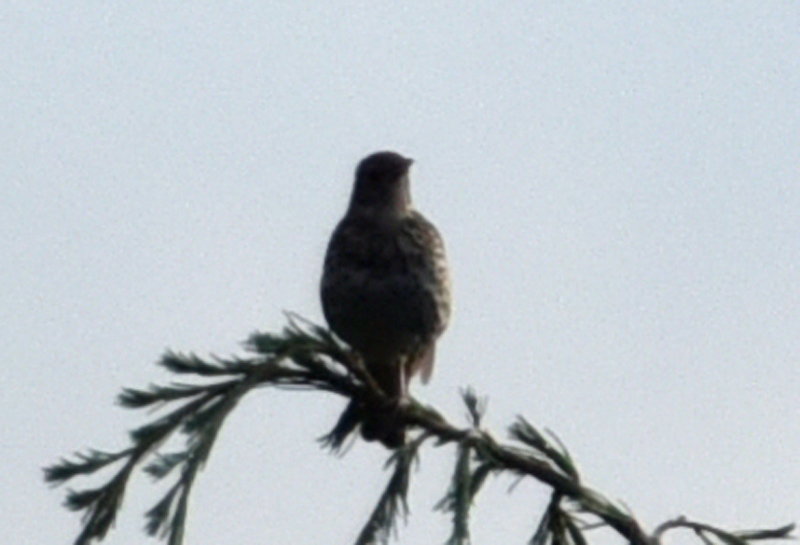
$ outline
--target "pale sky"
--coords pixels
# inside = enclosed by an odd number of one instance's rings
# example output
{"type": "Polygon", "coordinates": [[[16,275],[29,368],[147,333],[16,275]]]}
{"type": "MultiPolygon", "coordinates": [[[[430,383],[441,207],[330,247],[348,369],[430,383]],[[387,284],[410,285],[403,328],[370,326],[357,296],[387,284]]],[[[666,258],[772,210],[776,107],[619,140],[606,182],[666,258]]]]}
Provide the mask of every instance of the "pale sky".
{"type": "MultiPolygon", "coordinates": [[[[727,527],[775,526],[800,519],[800,68],[800,6],[789,1],[563,2],[44,2],[29,0],[0,6],[0,218],[0,305],[5,376],[0,408],[0,523],[4,543],[69,544],[79,532],[79,517],[61,507],[65,492],[44,486],[40,468],[75,450],[124,448],[127,430],[153,417],[113,406],[119,389],[168,379],[153,363],[166,348],[229,355],[252,331],[282,328],[286,309],[322,321],[317,287],[327,238],[345,208],[356,162],[370,152],[390,148],[417,159],[411,176],[415,203],[444,234],[453,270],[456,312],[439,346],[436,372],[430,386],[413,385],[413,393],[463,423],[459,388],[469,385],[490,398],[486,425],[500,438],[517,413],[559,434],[577,460],[587,483],[630,506],[648,528],[679,514],[727,527]]],[[[186,544],[352,544],[390,475],[380,470],[387,453],[375,444],[358,443],[342,460],[328,455],[314,441],[334,424],[344,401],[324,394],[263,390],[252,393],[230,417],[191,499],[186,544]]],[[[510,477],[489,481],[472,514],[474,543],[524,543],[533,532],[548,489],[528,480],[507,495],[510,477]]],[[[431,511],[448,486],[455,450],[426,450],[412,486],[410,520],[399,532],[403,544],[443,543],[450,532],[449,516],[431,511]]],[[[143,544],[143,514],[164,492],[139,475],[107,544],[143,544]]],[[[690,536],[676,533],[668,543],[687,543],[690,536]]]]}

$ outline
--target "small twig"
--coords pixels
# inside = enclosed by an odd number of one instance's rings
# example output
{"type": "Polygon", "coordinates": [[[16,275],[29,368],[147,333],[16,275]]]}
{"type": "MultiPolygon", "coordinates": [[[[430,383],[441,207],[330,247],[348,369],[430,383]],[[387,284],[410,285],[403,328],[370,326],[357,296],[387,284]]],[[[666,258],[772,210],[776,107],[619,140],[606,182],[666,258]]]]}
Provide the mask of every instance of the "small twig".
{"type": "Polygon", "coordinates": [[[751,541],[779,539],[790,539],[795,528],[795,524],[790,524],[772,529],[727,531],[708,524],[688,520],[686,517],[681,516],[660,524],[652,533],[652,543],[656,545],[660,543],[662,538],[668,531],[676,529],[688,529],[693,531],[704,541],[708,541],[705,534],[713,535],[729,545],[738,544],[746,544],[751,541]]]}

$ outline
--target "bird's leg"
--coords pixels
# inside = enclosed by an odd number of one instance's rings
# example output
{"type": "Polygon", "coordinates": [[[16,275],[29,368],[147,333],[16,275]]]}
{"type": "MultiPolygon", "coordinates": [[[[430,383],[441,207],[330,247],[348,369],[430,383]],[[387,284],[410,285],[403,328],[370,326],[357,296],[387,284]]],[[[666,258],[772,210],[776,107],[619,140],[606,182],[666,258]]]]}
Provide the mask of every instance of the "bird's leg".
{"type": "Polygon", "coordinates": [[[399,366],[398,372],[399,384],[398,392],[399,396],[398,402],[403,402],[401,401],[407,398],[408,390],[408,386],[407,371],[406,367],[405,362],[401,362],[399,366]]]}
{"type": "Polygon", "coordinates": [[[409,369],[404,363],[399,366],[398,374],[400,383],[398,388],[399,396],[397,400],[395,400],[395,410],[400,411],[407,408],[410,404],[408,395],[409,375],[409,369]]]}

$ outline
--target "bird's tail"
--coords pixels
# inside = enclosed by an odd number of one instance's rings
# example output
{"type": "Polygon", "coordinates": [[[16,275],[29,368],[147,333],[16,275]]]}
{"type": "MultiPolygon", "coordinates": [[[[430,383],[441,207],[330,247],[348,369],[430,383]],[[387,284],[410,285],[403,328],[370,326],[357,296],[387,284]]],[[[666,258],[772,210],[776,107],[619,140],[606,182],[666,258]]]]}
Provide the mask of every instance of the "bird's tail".
{"type": "Polygon", "coordinates": [[[378,441],[391,450],[401,447],[406,443],[406,434],[405,425],[400,417],[400,402],[406,397],[408,373],[405,364],[400,363],[396,365],[378,364],[370,364],[364,365],[371,373],[373,379],[386,397],[384,403],[366,403],[352,398],[331,432],[322,441],[335,450],[339,450],[350,435],[359,427],[361,434],[365,441],[378,441]]]}
{"type": "Polygon", "coordinates": [[[349,436],[360,426],[361,434],[366,441],[379,441],[389,449],[395,449],[404,445],[406,435],[404,426],[399,422],[396,405],[378,408],[374,406],[368,406],[355,400],[351,400],[337,422],[333,430],[320,440],[335,451],[339,451],[343,446],[349,436]]]}
{"type": "Polygon", "coordinates": [[[367,407],[361,406],[362,413],[361,432],[362,437],[367,441],[380,441],[387,449],[395,449],[404,445],[406,441],[406,434],[404,425],[398,420],[398,408],[396,404],[385,408],[367,407]]]}

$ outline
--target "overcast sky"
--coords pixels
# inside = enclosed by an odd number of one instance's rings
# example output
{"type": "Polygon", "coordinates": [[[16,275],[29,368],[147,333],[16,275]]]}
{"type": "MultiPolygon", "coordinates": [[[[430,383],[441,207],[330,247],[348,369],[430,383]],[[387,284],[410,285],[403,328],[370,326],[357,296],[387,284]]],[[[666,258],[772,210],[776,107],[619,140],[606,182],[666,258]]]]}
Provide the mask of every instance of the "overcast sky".
{"type": "MultiPolygon", "coordinates": [[[[4,374],[0,409],[0,510],[5,543],[67,544],[79,533],[79,517],[62,509],[63,492],[43,485],[40,468],[77,449],[125,447],[126,431],[149,417],[113,407],[118,390],[168,378],[152,364],[166,348],[229,355],[251,331],[282,328],[284,309],[321,321],[318,282],[328,235],[346,207],[354,166],[365,154],[388,147],[415,158],[412,185],[416,205],[442,230],[451,259],[456,303],[455,319],[440,343],[434,379],[413,392],[461,422],[459,388],[471,385],[490,399],[486,425],[501,437],[517,413],[558,433],[578,461],[587,483],[628,504],[648,528],[680,514],[728,527],[774,526],[800,519],[800,6],[789,1],[561,2],[151,2],[41,2],[6,1],[0,8],[0,308],[4,374]]],[[[341,460],[327,454],[314,442],[333,425],[345,402],[322,394],[262,390],[252,393],[229,419],[192,497],[186,544],[352,543],[387,479],[381,446],[359,443],[341,460]]],[[[490,481],[473,512],[474,543],[525,543],[547,496],[545,487],[526,480],[508,496],[509,478],[490,481]]],[[[455,452],[450,447],[426,451],[412,487],[410,523],[401,529],[402,544],[443,543],[450,532],[448,516],[430,511],[446,490],[455,452]]],[[[164,491],[139,476],[108,544],[142,544],[142,514],[164,491]]],[[[668,543],[686,543],[690,536],[677,534],[668,543]]]]}

